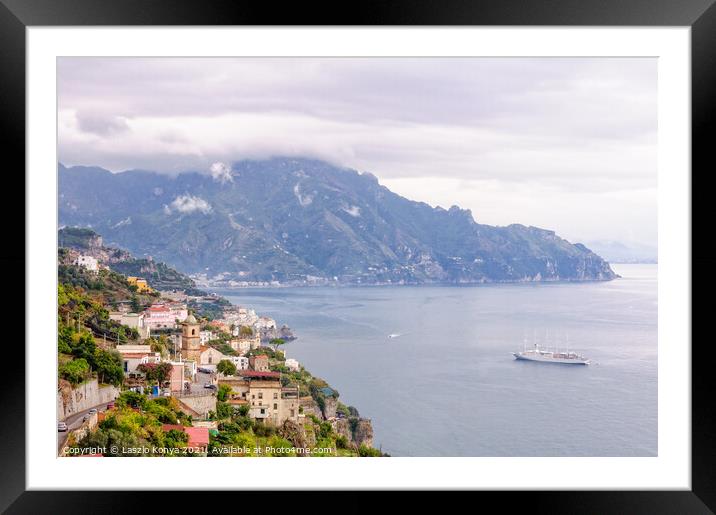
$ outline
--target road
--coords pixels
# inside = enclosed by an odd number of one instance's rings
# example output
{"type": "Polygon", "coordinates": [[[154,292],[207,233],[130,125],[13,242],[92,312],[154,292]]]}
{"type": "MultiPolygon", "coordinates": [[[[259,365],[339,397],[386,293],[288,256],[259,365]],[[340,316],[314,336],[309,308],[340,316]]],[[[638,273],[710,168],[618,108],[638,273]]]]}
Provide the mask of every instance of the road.
{"type": "Polygon", "coordinates": [[[208,374],[197,372],[196,377],[196,381],[190,384],[192,394],[193,393],[203,393],[207,391],[204,387],[204,383],[211,383],[214,376],[213,374],[208,374]]]}
{"type": "MultiPolygon", "coordinates": [[[[82,418],[93,408],[101,412],[106,409],[106,403],[101,404],[72,415],[63,420],[68,424],[68,431],[64,432],[58,432],[57,443],[58,441],[58,456],[60,451],[66,442],[69,432],[80,427],[83,421],[82,418]]],[[[190,384],[191,389],[191,393],[207,393],[208,389],[204,389],[204,384],[212,382],[214,374],[208,374],[197,372],[196,381],[190,384]]]]}
{"type": "Polygon", "coordinates": [[[96,409],[99,411],[105,411],[107,403],[103,403],[72,415],[68,417],[64,420],[68,427],[68,431],[64,432],[58,432],[57,442],[58,444],[58,456],[62,448],[65,444],[69,434],[73,430],[78,428],[82,425],[84,415],[88,414],[91,409],[96,409]]]}

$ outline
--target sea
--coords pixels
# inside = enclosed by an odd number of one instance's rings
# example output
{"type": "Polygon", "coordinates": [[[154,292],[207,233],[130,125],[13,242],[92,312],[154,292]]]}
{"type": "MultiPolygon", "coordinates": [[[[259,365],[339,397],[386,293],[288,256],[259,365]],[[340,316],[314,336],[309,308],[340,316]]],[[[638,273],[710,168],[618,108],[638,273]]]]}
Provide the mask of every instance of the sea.
{"type": "Polygon", "coordinates": [[[446,457],[511,456],[657,456],[657,265],[617,264],[612,267],[622,277],[608,282],[503,284],[460,286],[404,286],[248,288],[216,291],[235,303],[289,325],[299,338],[284,345],[288,357],[294,357],[314,375],[324,378],[339,392],[341,402],[357,407],[361,416],[372,419],[375,446],[392,456],[446,457]],[[511,353],[533,345],[575,351],[593,360],[590,366],[536,363],[515,360],[511,353]]]}

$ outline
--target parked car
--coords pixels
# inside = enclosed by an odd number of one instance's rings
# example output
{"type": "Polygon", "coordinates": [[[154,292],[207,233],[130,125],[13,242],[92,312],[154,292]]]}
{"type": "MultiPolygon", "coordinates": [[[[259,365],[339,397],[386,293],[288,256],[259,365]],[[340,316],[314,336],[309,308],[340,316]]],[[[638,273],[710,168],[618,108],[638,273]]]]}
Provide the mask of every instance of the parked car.
{"type": "Polygon", "coordinates": [[[93,415],[91,414],[95,414],[99,411],[95,408],[93,408],[89,410],[88,414],[93,415]]]}
{"type": "Polygon", "coordinates": [[[205,383],[204,386],[204,388],[215,390],[217,388],[216,385],[215,385],[211,383],[205,383]]]}
{"type": "Polygon", "coordinates": [[[90,416],[89,414],[85,414],[83,417],[83,422],[89,420],[90,416]]]}
{"type": "Polygon", "coordinates": [[[113,409],[115,407],[115,403],[114,402],[109,402],[107,405],[107,409],[110,410],[108,409],[113,409]]]}
{"type": "Polygon", "coordinates": [[[59,422],[58,425],[58,432],[66,432],[68,429],[68,427],[66,423],[64,422],[59,422]]]}

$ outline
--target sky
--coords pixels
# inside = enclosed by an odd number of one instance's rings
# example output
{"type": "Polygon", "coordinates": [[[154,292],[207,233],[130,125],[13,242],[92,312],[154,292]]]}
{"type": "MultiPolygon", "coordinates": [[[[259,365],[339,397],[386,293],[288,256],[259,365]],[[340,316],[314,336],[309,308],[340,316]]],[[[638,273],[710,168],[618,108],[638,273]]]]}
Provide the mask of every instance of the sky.
{"type": "Polygon", "coordinates": [[[572,242],[612,241],[657,247],[657,62],[655,58],[59,58],[58,63],[58,157],[62,164],[100,166],[115,172],[143,169],[173,174],[188,170],[225,174],[227,165],[240,159],[294,156],[317,158],[376,175],[382,184],[404,197],[448,208],[454,204],[471,210],[477,222],[495,225],[518,223],[551,229],[572,242]]]}

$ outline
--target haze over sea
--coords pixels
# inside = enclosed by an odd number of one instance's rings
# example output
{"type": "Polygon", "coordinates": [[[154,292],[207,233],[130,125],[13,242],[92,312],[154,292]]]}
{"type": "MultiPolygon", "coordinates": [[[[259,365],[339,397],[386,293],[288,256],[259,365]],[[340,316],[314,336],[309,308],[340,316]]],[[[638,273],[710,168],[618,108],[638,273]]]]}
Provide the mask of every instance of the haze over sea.
{"type": "Polygon", "coordinates": [[[325,379],[340,392],[340,401],[358,408],[362,416],[372,419],[375,435],[374,444],[393,456],[655,456],[657,452],[657,265],[612,265],[621,278],[609,282],[441,286],[321,287],[272,289],[238,289],[217,291],[236,304],[247,306],[290,326],[299,338],[285,346],[288,356],[298,359],[310,372],[325,379]],[[593,364],[587,367],[515,361],[510,353],[532,344],[535,337],[539,345],[574,350],[592,359],[593,364]]]}

